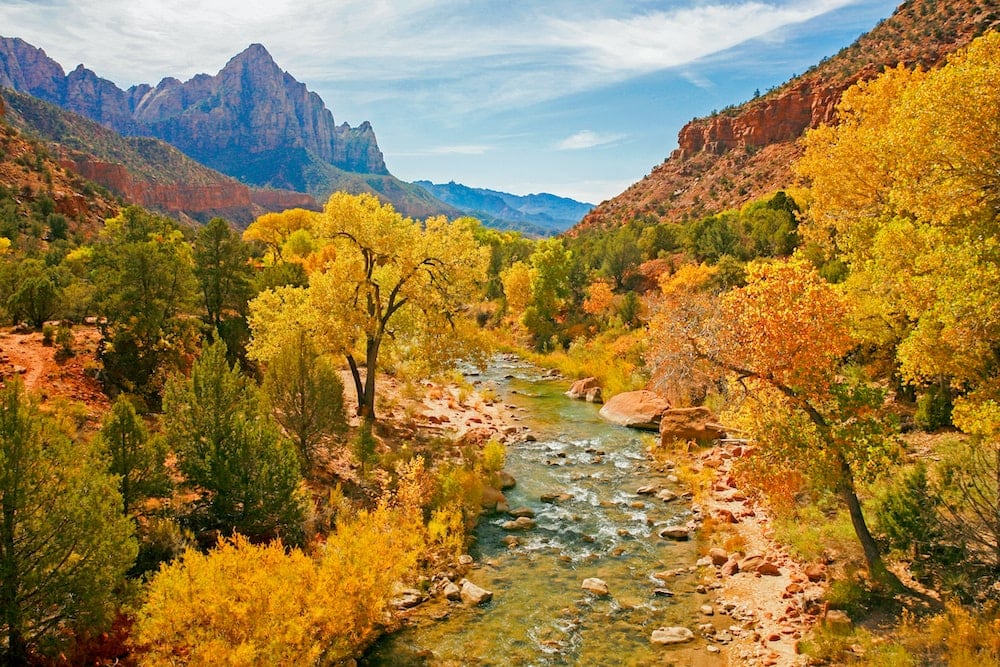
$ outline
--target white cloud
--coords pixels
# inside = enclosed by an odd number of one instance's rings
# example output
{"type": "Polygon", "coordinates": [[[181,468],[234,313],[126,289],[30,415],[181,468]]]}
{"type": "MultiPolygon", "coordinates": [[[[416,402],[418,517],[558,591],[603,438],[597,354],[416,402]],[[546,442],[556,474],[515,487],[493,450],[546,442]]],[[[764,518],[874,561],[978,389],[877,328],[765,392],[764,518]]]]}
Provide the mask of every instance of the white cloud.
{"type": "Polygon", "coordinates": [[[560,141],[556,146],[556,150],[579,150],[602,146],[614,143],[622,139],[626,135],[620,134],[601,134],[588,130],[582,130],[560,141]]]}

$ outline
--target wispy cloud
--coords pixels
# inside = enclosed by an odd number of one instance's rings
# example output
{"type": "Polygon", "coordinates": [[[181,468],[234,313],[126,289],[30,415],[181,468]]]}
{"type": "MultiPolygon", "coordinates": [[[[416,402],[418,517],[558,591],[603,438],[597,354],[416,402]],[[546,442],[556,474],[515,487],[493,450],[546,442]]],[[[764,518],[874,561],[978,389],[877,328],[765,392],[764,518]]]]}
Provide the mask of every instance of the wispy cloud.
{"type": "Polygon", "coordinates": [[[624,138],[624,134],[602,134],[589,130],[583,130],[573,134],[559,142],[556,146],[556,150],[579,150],[608,145],[615,143],[624,138]]]}
{"type": "Polygon", "coordinates": [[[469,144],[465,145],[458,145],[436,146],[421,150],[401,152],[394,152],[393,155],[398,156],[416,157],[417,156],[447,156],[470,155],[484,155],[490,151],[491,147],[486,145],[469,144]]]}

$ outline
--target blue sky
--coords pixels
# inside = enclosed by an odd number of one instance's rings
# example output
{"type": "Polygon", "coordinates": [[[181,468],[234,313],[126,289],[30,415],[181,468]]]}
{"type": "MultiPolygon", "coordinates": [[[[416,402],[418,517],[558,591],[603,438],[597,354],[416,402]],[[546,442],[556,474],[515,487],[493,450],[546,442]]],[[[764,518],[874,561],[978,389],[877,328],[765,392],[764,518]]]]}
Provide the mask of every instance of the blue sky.
{"type": "Polygon", "coordinates": [[[620,193],[671,154],[683,123],[761,93],[838,51],[894,11],[896,0],[640,0],[635,2],[484,0],[231,0],[192,2],[169,0],[0,0],[0,35],[22,38],[45,51],[68,71],[81,63],[123,88],[172,76],[185,80],[198,73],[216,73],[234,55],[256,41],[266,46],[279,65],[322,97],[338,123],[371,120],[390,171],[404,180],[454,181],[521,194],[546,191],[595,203],[620,193]]]}

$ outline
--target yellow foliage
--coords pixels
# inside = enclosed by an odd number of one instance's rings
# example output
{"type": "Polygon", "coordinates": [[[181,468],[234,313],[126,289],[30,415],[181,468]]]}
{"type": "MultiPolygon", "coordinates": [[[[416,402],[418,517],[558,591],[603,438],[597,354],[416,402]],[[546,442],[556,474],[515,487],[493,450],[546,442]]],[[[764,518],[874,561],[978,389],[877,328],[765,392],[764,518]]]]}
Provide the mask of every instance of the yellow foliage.
{"type": "Polygon", "coordinates": [[[527,262],[519,261],[513,264],[501,274],[501,278],[507,305],[508,312],[517,319],[521,316],[531,301],[531,286],[534,279],[534,271],[527,262]]]}
{"type": "Polygon", "coordinates": [[[614,296],[610,285],[604,281],[596,281],[588,287],[588,295],[583,304],[583,308],[585,312],[591,315],[603,315],[609,310],[612,304],[614,296]]]}
{"type": "Polygon", "coordinates": [[[291,235],[297,231],[311,229],[318,215],[314,212],[299,208],[295,208],[278,213],[268,213],[261,216],[248,226],[243,235],[244,241],[258,241],[262,243],[268,248],[270,262],[276,262],[281,256],[283,247],[291,235]]]}
{"type": "Polygon", "coordinates": [[[374,509],[340,521],[336,531],[312,558],[297,549],[286,550],[279,542],[255,546],[239,535],[205,554],[192,550],[157,574],[149,585],[148,598],[138,614],[134,639],[142,665],[294,665],[327,664],[352,658],[372,639],[385,619],[394,584],[412,568],[423,548],[424,533],[418,508],[384,500],[374,509]]]}

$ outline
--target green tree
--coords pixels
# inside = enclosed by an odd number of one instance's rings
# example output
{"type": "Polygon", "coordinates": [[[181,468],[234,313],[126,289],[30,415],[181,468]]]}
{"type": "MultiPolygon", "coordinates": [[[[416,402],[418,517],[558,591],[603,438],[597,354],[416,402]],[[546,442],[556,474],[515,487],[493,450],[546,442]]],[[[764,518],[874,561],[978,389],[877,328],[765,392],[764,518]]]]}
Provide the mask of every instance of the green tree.
{"type": "Polygon", "coordinates": [[[196,286],[190,247],[173,221],[148,213],[137,207],[128,207],[116,218],[108,220],[92,253],[92,283],[96,286],[95,303],[98,312],[106,318],[102,326],[104,349],[102,355],[107,382],[114,388],[137,394],[154,405],[158,403],[163,384],[170,372],[182,368],[197,338],[192,321],[183,316],[193,311],[196,286]]]}
{"type": "Polygon", "coordinates": [[[194,244],[194,273],[200,285],[207,322],[218,330],[227,313],[232,313],[244,318],[247,311],[247,302],[251,295],[252,268],[249,263],[250,249],[224,219],[216,217],[198,231],[194,244]]]}
{"type": "Polygon", "coordinates": [[[123,394],[117,397],[103,422],[98,438],[98,443],[108,462],[108,472],[118,478],[123,514],[130,516],[137,512],[141,502],[148,498],[165,496],[170,492],[171,484],[165,464],[167,453],[165,443],[161,438],[151,438],[141,417],[137,414],[131,401],[123,394]]]}
{"type": "Polygon", "coordinates": [[[206,527],[219,529],[226,533],[236,532],[253,538],[280,537],[290,543],[300,542],[307,508],[293,444],[282,437],[276,425],[261,409],[259,391],[238,369],[229,367],[225,343],[218,341],[204,349],[192,369],[190,378],[174,377],[168,382],[164,397],[164,429],[190,487],[203,493],[206,527]]]}
{"type": "Polygon", "coordinates": [[[300,331],[297,342],[285,347],[269,361],[263,383],[263,390],[275,418],[296,445],[300,456],[304,473],[308,474],[315,461],[315,454],[318,447],[333,436],[345,432],[347,424],[344,406],[343,383],[338,372],[326,357],[320,355],[304,331],[300,331]]]}
{"type": "Polygon", "coordinates": [[[89,447],[73,442],[42,415],[17,378],[0,387],[0,619],[6,639],[4,662],[10,665],[27,665],[29,651],[58,640],[66,628],[96,630],[107,618],[114,602],[114,593],[137,554],[132,523],[121,514],[121,500],[113,478],[104,472],[89,447]]]}
{"type": "Polygon", "coordinates": [[[24,259],[14,267],[13,283],[6,301],[7,309],[15,322],[26,321],[32,326],[38,328],[57,313],[63,288],[69,277],[65,272],[52,267],[47,267],[40,259],[24,259]]]}

